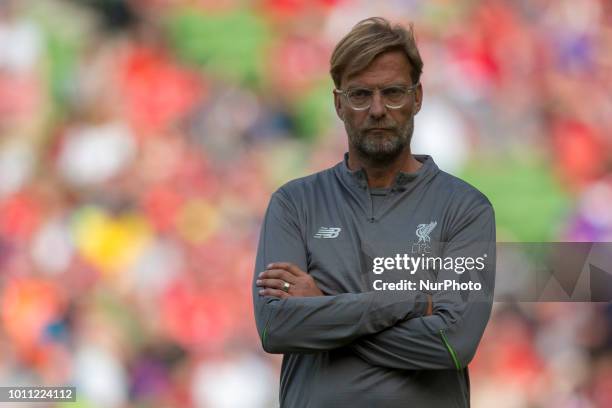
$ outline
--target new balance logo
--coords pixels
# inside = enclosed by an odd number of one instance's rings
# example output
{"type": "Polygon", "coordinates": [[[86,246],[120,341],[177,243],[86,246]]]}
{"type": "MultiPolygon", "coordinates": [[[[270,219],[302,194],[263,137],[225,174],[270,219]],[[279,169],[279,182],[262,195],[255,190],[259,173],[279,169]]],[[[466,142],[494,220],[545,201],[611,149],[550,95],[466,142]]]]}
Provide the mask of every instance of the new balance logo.
{"type": "Polygon", "coordinates": [[[341,228],[337,227],[321,227],[318,231],[314,236],[314,238],[336,238],[338,237],[341,230],[341,228]]]}

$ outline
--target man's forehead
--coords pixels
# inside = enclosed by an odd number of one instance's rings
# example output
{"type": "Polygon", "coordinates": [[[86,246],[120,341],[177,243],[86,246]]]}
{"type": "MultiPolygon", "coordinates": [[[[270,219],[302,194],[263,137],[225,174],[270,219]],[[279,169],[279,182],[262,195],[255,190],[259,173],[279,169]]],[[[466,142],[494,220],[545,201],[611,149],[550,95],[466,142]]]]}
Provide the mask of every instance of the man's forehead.
{"type": "Polygon", "coordinates": [[[405,54],[401,51],[388,51],[379,55],[364,69],[349,76],[345,76],[342,80],[343,87],[354,85],[371,86],[382,86],[400,83],[411,83],[410,64],[405,54]]]}

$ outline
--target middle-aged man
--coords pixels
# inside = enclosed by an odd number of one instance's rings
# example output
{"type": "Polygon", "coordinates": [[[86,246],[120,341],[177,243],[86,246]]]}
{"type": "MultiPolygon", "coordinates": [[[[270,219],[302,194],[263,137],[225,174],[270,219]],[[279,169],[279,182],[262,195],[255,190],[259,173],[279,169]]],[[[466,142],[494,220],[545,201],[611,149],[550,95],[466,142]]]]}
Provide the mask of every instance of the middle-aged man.
{"type": "Polygon", "coordinates": [[[331,74],[335,84],[334,101],[337,114],[344,123],[348,138],[348,152],[342,161],[330,169],[286,183],[272,195],[261,231],[253,285],[256,324],[265,352],[284,354],[281,376],[280,407],[469,407],[469,381],[467,364],[471,361],[490,315],[495,273],[495,226],[493,208],[485,196],[469,184],[440,170],[429,155],[412,155],[410,146],[415,114],[419,112],[424,95],[420,80],[423,65],[411,30],[391,25],[383,18],[370,18],[359,23],[338,43],[331,58],[331,74]],[[450,282],[450,286],[435,285],[450,282]]]}

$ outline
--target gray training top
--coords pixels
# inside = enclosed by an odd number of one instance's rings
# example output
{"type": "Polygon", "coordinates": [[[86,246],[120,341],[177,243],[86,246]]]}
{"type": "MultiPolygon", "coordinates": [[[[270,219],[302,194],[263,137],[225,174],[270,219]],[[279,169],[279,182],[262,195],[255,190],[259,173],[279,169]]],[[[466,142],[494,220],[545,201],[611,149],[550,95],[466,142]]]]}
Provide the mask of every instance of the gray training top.
{"type": "Polygon", "coordinates": [[[370,192],[364,170],[352,171],[347,167],[348,153],[343,161],[330,169],[286,183],[272,195],[260,235],[253,285],[256,324],[265,352],[284,354],[280,388],[280,405],[287,408],[398,407],[469,407],[469,381],[467,365],[473,357],[490,315],[495,277],[495,225],[493,209],[488,199],[472,186],[438,168],[430,156],[414,155],[423,165],[414,173],[399,173],[390,189],[370,192]],[[270,262],[291,262],[310,274],[326,296],[281,299],[259,295],[254,279],[270,262]],[[456,260],[454,264],[441,263],[411,271],[403,264],[387,265],[383,273],[374,273],[377,258],[430,256],[456,260]],[[439,282],[480,283],[482,290],[419,287],[419,281],[439,282]],[[416,282],[414,290],[381,290],[381,283],[397,283],[403,281],[416,282]],[[434,307],[432,316],[425,316],[426,292],[432,295],[434,307]],[[460,274],[458,266],[469,264],[472,269],[460,274]],[[480,258],[479,270],[467,257],[480,258]]]}

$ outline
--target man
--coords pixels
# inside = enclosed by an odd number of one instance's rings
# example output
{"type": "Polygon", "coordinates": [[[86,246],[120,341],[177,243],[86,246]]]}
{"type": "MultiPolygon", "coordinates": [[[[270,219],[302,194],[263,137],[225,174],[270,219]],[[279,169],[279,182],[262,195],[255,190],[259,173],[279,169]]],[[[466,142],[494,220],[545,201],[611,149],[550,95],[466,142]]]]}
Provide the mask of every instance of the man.
{"type": "Polygon", "coordinates": [[[335,84],[334,104],[348,134],[348,152],[343,161],[330,169],[287,183],[273,194],[263,223],[258,250],[253,287],[256,322],[264,350],[270,353],[283,353],[280,394],[280,407],[469,407],[469,384],[467,364],[471,361],[490,315],[494,278],[495,252],[495,227],[493,210],[487,198],[470,185],[438,169],[431,156],[411,155],[410,144],[414,121],[423,100],[423,90],[419,81],[423,65],[411,30],[391,25],[383,18],[371,18],[358,23],[336,46],[331,59],[331,74],[335,84]],[[481,285],[479,291],[418,284],[448,281],[481,285]],[[437,257],[438,263],[425,264],[425,256],[437,257]],[[421,267],[409,267],[419,260],[421,267]]]}

